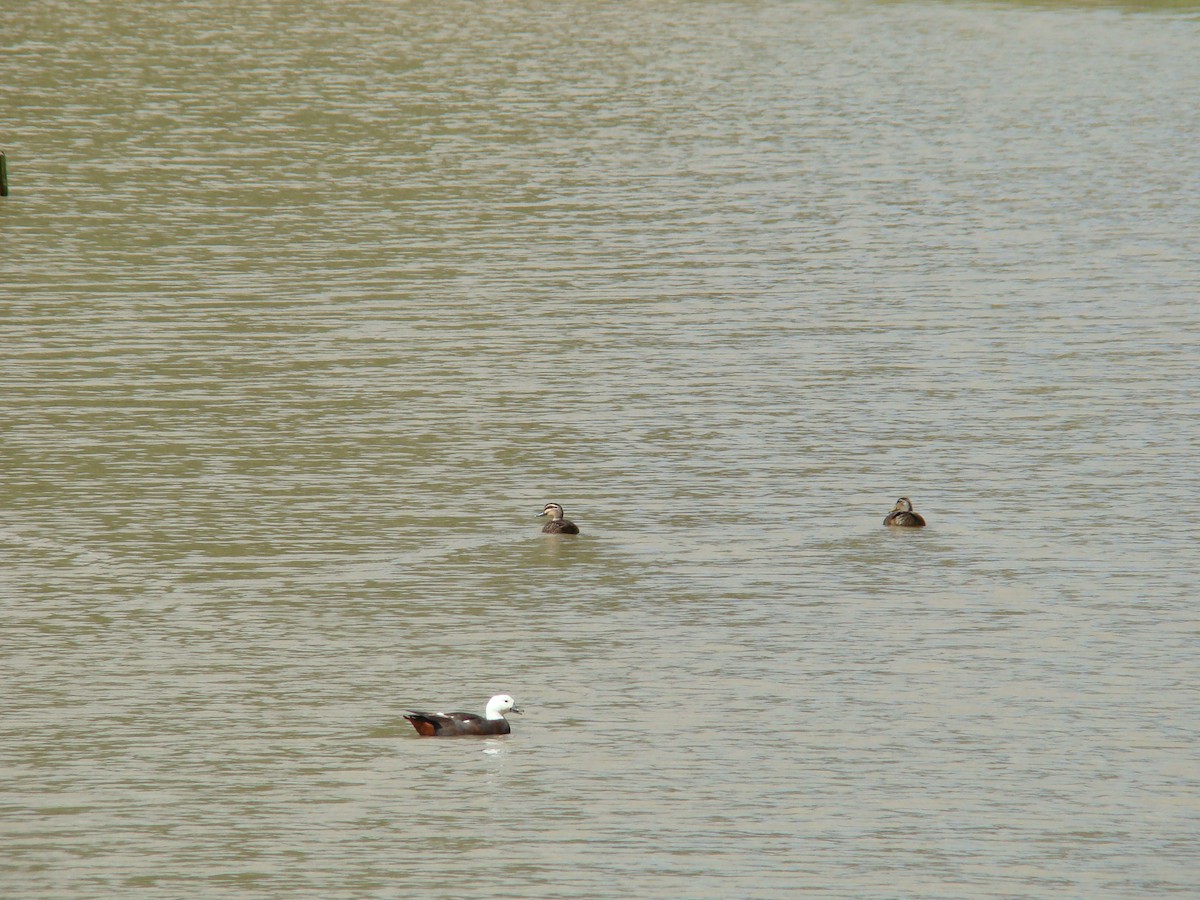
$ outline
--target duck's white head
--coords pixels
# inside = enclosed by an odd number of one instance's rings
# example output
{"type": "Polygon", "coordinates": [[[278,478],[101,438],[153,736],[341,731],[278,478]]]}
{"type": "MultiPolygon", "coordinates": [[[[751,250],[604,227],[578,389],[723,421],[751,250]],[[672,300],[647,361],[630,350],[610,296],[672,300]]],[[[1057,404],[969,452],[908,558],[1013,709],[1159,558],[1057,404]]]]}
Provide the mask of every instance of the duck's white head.
{"type": "Polygon", "coordinates": [[[893,508],[893,511],[897,511],[909,512],[913,511],[913,506],[911,500],[906,497],[901,497],[896,502],[893,508]]]}
{"type": "Polygon", "coordinates": [[[547,503],[539,516],[549,516],[554,520],[561,520],[564,516],[563,508],[558,503],[547,503]]]}
{"type": "Polygon", "coordinates": [[[520,709],[516,708],[514,698],[506,694],[492,696],[487,705],[485,715],[488,720],[504,718],[505,712],[521,713],[520,709]]]}

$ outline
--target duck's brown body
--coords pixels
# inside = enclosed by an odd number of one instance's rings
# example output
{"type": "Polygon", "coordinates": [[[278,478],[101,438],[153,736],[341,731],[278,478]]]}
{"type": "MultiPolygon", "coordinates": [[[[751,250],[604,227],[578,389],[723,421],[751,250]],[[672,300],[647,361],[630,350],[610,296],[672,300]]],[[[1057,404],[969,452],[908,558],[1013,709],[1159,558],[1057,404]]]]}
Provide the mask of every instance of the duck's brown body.
{"type": "Polygon", "coordinates": [[[458,712],[452,713],[435,713],[411,712],[404,715],[420,735],[440,737],[453,736],[481,736],[509,734],[512,730],[507,720],[503,718],[489,720],[475,714],[458,712]]]}
{"type": "Polygon", "coordinates": [[[924,527],[927,523],[922,516],[914,511],[911,501],[906,496],[898,499],[892,511],[884,518],[883,525],[890,527],[924,527]]]}

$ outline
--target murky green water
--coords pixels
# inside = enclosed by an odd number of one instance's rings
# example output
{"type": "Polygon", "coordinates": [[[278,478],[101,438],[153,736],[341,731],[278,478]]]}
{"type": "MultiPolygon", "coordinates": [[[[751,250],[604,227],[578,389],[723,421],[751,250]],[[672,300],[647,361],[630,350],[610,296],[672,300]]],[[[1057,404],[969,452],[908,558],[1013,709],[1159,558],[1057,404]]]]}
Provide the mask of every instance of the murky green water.
{"type": "Polygon", "coordinates": [[[11,195],[0,202],[0,422],[5,470],[0,481],[0,892],[5,898],[196,897],[1187,897],[1200,885],[1196,448],[1199,443],[1200,15],[1190,4],[781,3],[198,3],[28,3],[8,12],[1,46],[11,195]],[[506,740],[420,741],[400,717],[405,707],[475,709],[503,689],[527,710],[506,740]],[[556,499],[584,531],[578,539],[543,539],[536,512],[556,499]],[[930,520],[924,532],[888,533],[880,521],[902,493],[930,520]]]}

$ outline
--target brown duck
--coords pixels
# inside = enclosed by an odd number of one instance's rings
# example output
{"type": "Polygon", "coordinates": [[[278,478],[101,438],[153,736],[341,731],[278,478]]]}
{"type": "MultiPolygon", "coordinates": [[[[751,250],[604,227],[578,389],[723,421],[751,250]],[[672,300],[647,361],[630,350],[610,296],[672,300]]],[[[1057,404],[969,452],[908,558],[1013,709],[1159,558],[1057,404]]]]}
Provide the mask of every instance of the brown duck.
{"type": "Polygon", "coordinates": [[[890,527],[924,527],[927,523],[922,516],[914,511],[911,500],[906,497],[901,497],[896,502],[891,512],[884,518],[883,525],[890,527]]]}
{"type": "Polygon", "coordinates": [[[542,532],[548,534],[580,534],[579,528],[572,522],[565,519],[563,509],[559,504],[551,502],[546,504],[539,516],[550,516],[550,520],[542,527],[542,532]]]}

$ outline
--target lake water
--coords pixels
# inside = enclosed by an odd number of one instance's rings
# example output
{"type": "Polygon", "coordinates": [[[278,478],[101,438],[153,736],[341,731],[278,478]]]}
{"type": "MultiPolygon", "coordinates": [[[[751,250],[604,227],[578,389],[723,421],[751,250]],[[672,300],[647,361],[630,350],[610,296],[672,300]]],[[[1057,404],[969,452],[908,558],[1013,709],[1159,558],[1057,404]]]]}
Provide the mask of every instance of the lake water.
{"type": "Polygon", "coordinates": [[[7,11],[0,50],[11,195],[0,201],[0,423],[4,469],[0,484],[0,895],[7,898],[891,898],[1200,896],[1199,446],[1200,435],[1200,8],[1193,4],[890,2],[444,3],[28,2],[7,11]],[[400,716],[406,708],[481,709],[500,690],[525,708],[506,739],[421,740],[400,716]],[[536,514],[553,499],[583,528],[579,538],[543,538],[536,514]],[[930,521],[923,531],[884,530],[881,519],[902,494],[930,521]]]}

